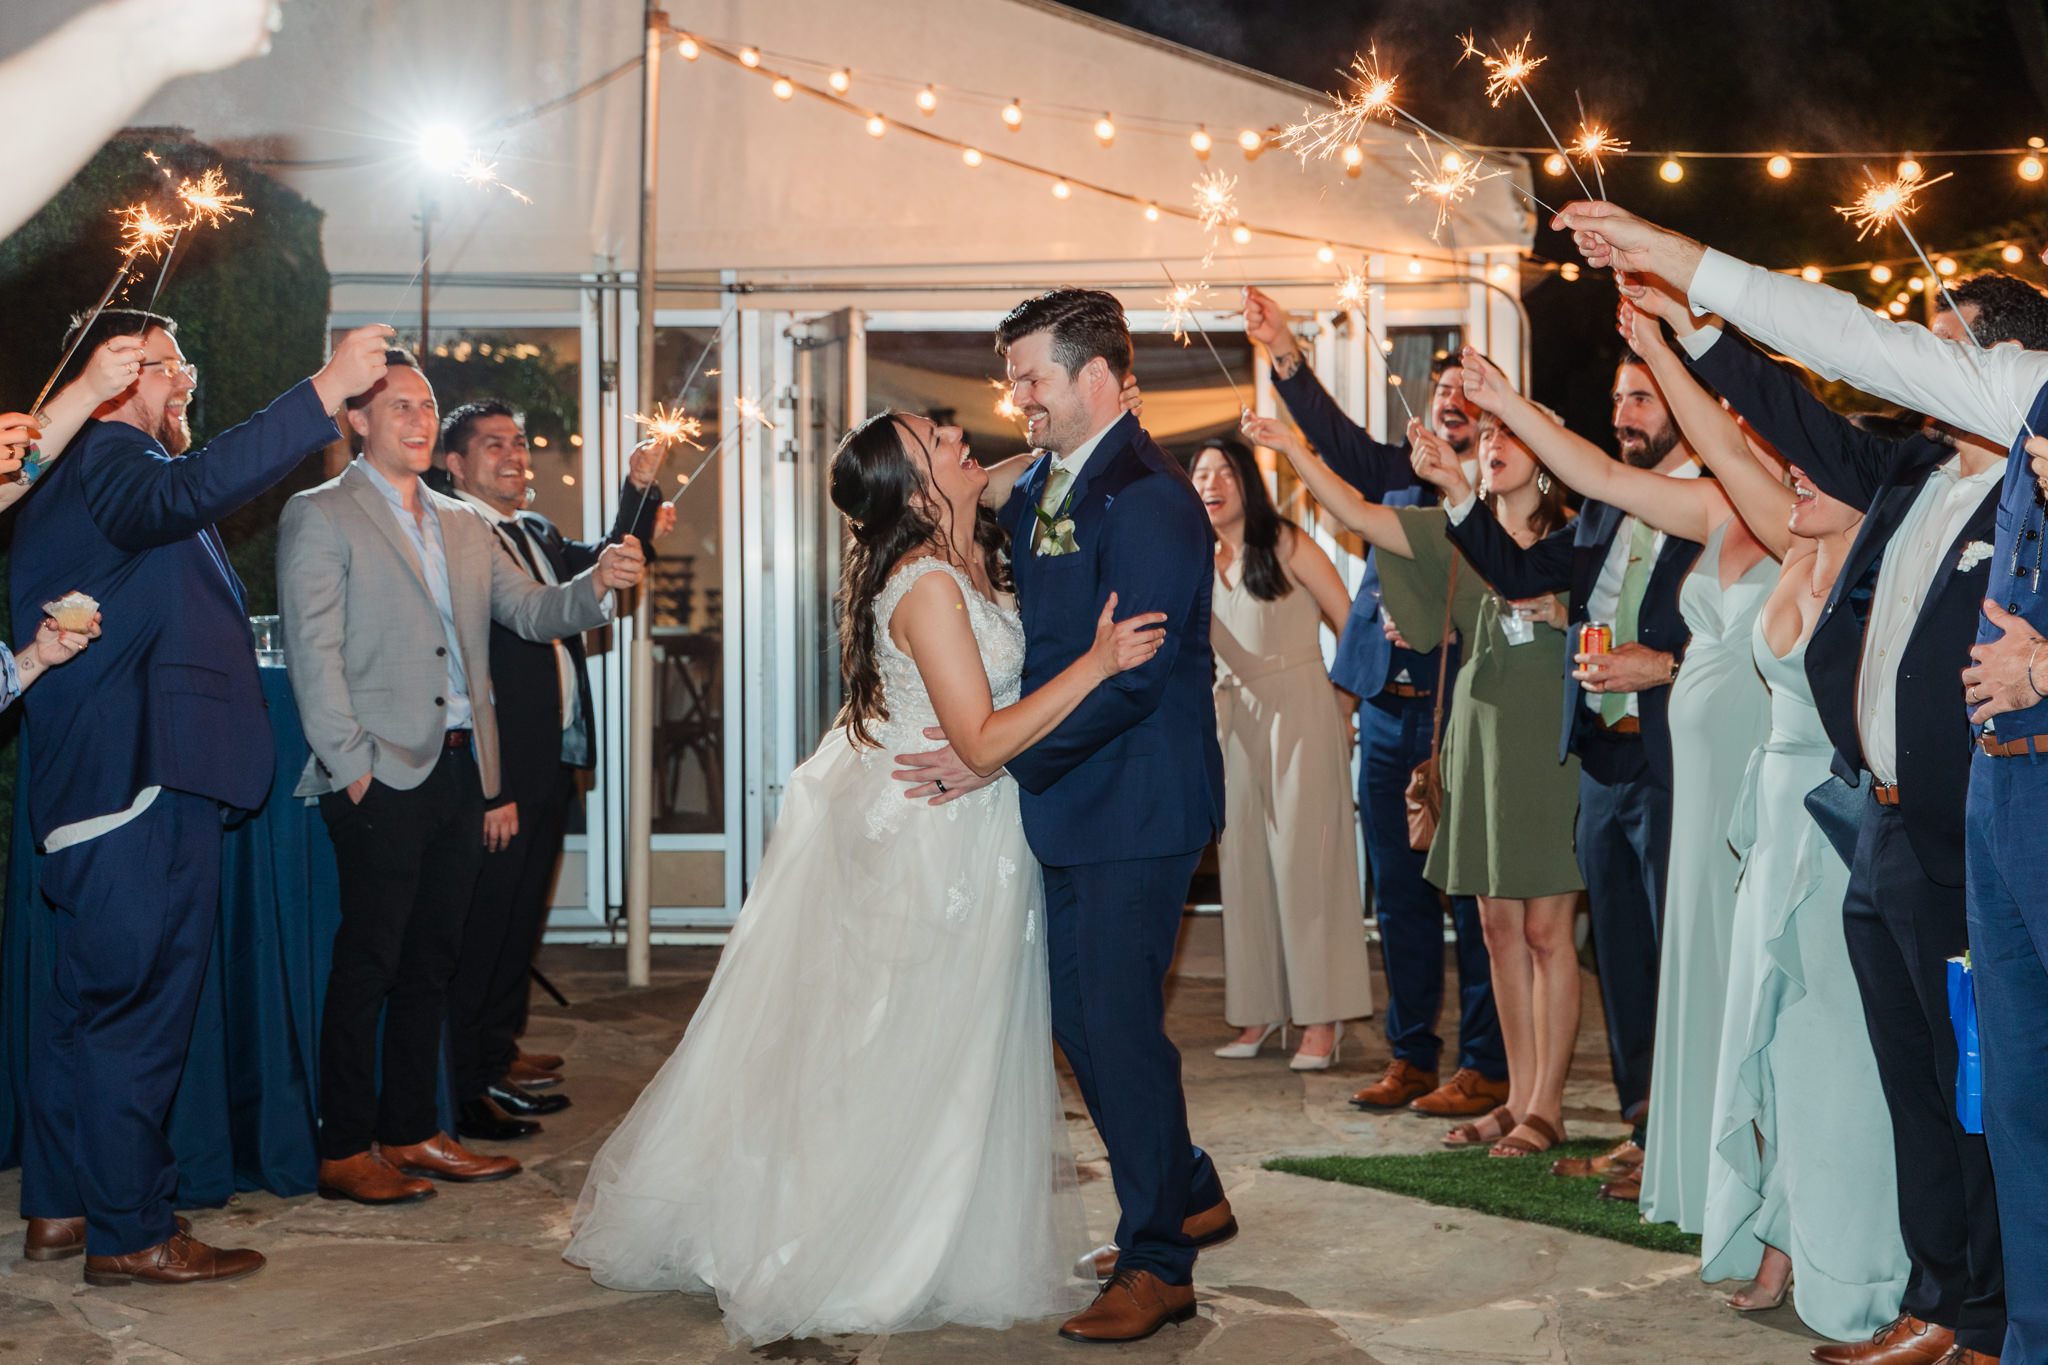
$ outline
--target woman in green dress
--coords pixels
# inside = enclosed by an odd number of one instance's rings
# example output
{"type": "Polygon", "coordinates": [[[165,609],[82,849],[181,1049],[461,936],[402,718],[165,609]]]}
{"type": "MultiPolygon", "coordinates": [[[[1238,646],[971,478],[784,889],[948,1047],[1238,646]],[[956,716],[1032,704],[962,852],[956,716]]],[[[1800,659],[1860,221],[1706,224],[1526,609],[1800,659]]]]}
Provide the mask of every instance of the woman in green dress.
{"type": "MultiPolygon", "coordinates": [[[[1579,973],[1572,932],[1577,899],[1583,885],[1572,849],[1578,782],[1577,760],[1558,763],[1566,620],[1564,604],[1552,595],[1524,602],[1502,602],[1447,540],[1441,508],[1389,508],[1369,502],[1332,472],[1290,425],[1252,415],[1243,424],[1248,437],[1285,455],[1311,493],[1332,516],[1378,549],[1384,608],[1412,648],[1428,651],[1439,645],[1448,595],[1451,623],[1467,642],[1442,738],[1443,810],[1424,876],[1448,894],[1478,897],[1510,1072],[1508,1102],[1480,1120],[1453,1128],[1446,1146],[1490,1144],[1493,1156],[1518,1156],[1546,1150],[1563,1138],[1563,1091],[1579,1023],[1579,973]]],[[[1503,525],[1525,546],[1566,524],[1563,491],[1511,432],[1487,422],[1479,442],[1482,485],[1503,525]]],[[[1419,450],[1437,439],[1411,422],[1410,447],[1419,450]]]]}

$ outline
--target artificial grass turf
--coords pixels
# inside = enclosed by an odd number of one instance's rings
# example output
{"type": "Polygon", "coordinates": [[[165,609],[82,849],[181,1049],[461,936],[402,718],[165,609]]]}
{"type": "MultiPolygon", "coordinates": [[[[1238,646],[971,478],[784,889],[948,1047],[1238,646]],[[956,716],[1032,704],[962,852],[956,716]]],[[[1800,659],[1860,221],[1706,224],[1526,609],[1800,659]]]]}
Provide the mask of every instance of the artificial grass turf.
{"type": "Polygon", "coordinates": [[[1540,1156],[1498,1159],[1487,1157],[1485,1148],[1417,1155],[1345,1156],[1270,1159],[1263,1164],[1267,1170],[1383,1190],[1447,1207],[1462,1208],[1604,1238],[1652,1250],[1697,1257],[1701,1239],[1670,1224],[1645,1224],[1635,1204],[1598,1199],[1598,1179],[1557,1178],[1549,1173],[1551,1161],[1563,1156],[1595,1156],[1611,1148],[1611,1140],[1569,1141],[1540,1156]]]}

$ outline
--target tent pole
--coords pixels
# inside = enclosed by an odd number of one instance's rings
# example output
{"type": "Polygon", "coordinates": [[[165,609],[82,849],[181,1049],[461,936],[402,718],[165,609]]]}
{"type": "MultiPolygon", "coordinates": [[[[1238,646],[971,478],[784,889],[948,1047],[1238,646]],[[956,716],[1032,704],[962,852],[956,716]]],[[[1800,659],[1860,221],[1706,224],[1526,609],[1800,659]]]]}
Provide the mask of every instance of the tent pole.
{"type": "MultiPolygon", "coordinates": [[[[651,983],[651,859],[654,726],[652,631],[652,577],[638,588],[630,653],[631,705],[626,741],[629,757],[629,786],[627,795],[626,970],[628,987],[645,987],[651,983]]],[[[638,309],[638,351],[636,383],[640,411],[652,411],[648,395],[654,392],[660,45],[669,23],[657,0],[649,0],[645,7],[645,52],[643,68],[643,148],[636,298],[638,309]]]]}

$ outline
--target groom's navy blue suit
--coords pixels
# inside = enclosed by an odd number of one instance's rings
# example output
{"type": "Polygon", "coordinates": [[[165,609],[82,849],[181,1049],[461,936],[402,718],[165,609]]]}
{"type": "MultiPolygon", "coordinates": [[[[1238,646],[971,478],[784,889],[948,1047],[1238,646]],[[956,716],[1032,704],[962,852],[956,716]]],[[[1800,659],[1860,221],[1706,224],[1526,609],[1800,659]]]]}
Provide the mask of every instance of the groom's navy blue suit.
{"type": "Polygon", "coordinates": [[[1020,786],[1023,824],[1044,876],[1053,1027],[1106,1147],[1121,1211],[1119,1269],[1148,1270],[1169,1284],[1189,1284],[1196,1250],[1180,1228],[1186,1215],[1211,1207],[1224,1196],[1212,1163],[1189,1139],[1178,1052],[1164,1031],[1164,989],[1190,880],[1202,850],[1222,828],[1223,772],[1213,707],[1210,603],[1214,553],[1206,513],[1180,467],[1126,414],[1103,437],[1075,479],[1069,512],[1079,550],[1058,556],[1033,553],[1035,511],[1052,461],[1044,456],[1024,475],[1001,516],[1012,537],[1016,585],[1027,638],[1023,691],[1033,691],[1090,649],[1103,602],[1115,591],[1118,619],[1155,610],[1166,614],[1164,646],[1153,659],[1098,686],[1053,732],[1007,765],[1020,786]]]}

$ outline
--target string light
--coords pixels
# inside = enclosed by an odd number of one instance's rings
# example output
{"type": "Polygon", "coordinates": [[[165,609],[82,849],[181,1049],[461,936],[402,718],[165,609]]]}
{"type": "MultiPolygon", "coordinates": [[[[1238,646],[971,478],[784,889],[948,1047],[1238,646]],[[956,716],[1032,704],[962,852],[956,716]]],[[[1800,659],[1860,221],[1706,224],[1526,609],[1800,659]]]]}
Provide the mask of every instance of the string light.
{"type": "Polygon", "coordinates": [[[1261,135],[1254,130],[1245,129],[1238,136],[1238,144],[1247,155],[1254,155],[1261,149],[1263,142],[1261,135]]]}
{"type": "Polygon", "coordinates": [[[1058,179],[1052,184],[1051,191],[1053,197],[1062,201],[1069,199],[1072,193],[1071,186],[1063,179],[1058,179]]]}
{"type": "Polygon", "coordinates": [[[1190,136],[1190,144],[1198,158],[1206,160],[1213,146],[1213,138],[1207,133],[1205,125],[1198,125],[1197,130],[1190,136]]]}
{"type": "Polygon", "coordinates": [[[866,130],[871,137],[879,139],[884,136],[887,129],[886,121],[878,115],[872,115],[866,122],[866,130]]]}
{"type": "Polygon", "coordinates": [[[929,115],[935,112],[938,102],[935,90],[931,85],[927,85],[916,97],[916,103],[922,113],[929,115]]]}
{"type": "Polygon", "coordinates": [[[1552,151],[1544,160],[1543,165],[1545,172],[1553,177],[1560,177],[1567,173],[1569,166],[1565,156],[1552,151]]]}
{"type": "Polygon", "coordinates": [[[1682,165],[1677,159],[1668,157],[1660,164],[1658,173],[1661,179],[1667,183],[1675,184],[1682,180],[1684,175],[1684,169],[1682,165]]]}
{"type": "Polygon", "coordinates": [[[1953,258],[1944,256],[1936,261],[1936,269],[1943,277],[1952,276],[1958,272],[1958,264],[1953,258]]]}
{"type": "Polygon", "coordinates": [[[1109,114],[1105,113],[1094,125],[1094,133],[1100,143],[1106,147],[1111,145],[1116,135],[1116,127],[1109,114]]]}
{"type": "Polygon", "coordinates": [[[1464,165],[1464,159],[1456,150],[1447,150],[1440,159],[1439,165],[1444,173],[1454,174],[1460,171],[1464,165]]]}
{"type": "Polygon", "coordinates": [[[760,67],[761,55],[758,49],[751,46],[743,46],[738,53],[741,64],[751,69],[760,67]]]}
{"type": "Polygon", "coordinates": [[[1894,316],[1902,316],[1906,310],[1906,304],[1897,300],[1893,300],[1887,307],[1887,311],[1894,316]]]}
{"type": "Polygon", "coordinates": [[[1893,272],[1889,266],[1881,263],[1871,266],[1870,277],[1875,283],[1882,284],[1888,283],[1893,277],[1893,272]]]}
{"type": "Polygon", "coordinates": [[[687,61],[696,61],[701,54],[701,49],[697,41],[692,35],[683,34],[678,44],[678,52],[687,61]]]}
{"type": "Polygon", "coordinates": [[[832,72],[829,76],[827,82],[830,88],[837,94],[844,95],[849,91],[851,82],[850,71],[844,67],[832,72]]]}
{"type": "Polygon", "coordinates": [[[1897,178],[1902,181],[1911,181],[1919,179],[1923,173],[1923,169],[1920,163],[1909,153],[1899,162],[1896,172],[1897,178]]]}
{"type": "Polygon", "coordinates": [[[2001,250],[2001,259],[2007,264],[2019,264],[2023,259],[2025,253],[2018,245],[2008,244],[2001,250]]]}
{"type": "Polygon", "coordinates": [[[1335,248],[1330,244],[1324,243],[1316,250],[1316,258],[1320,264],[1329,264],[1335,261],[1335,248]]]}
{"type": "Polygon", "coordinates": [[[1232,241],[1239,245],[1244,245],[1250,242],[1252,235],[1250,229],[1241,223],[1233,226],[1231,233],[1232,241]]]}
{"type": "Polygon", "coordinates": [[[2017,169],[2020,179],[2030,182],[2038,182],[2043,178],[2044,164],[2041,156],[2030,154],[2020,160],[2017,169]]]}
{"type": "Polygon", "coordinates": [[[1908,288],[1915,293],[1923,292],[1926,286],[1924,277],[1916,275],[1908,279],[1908,288]]]}
{"type": "Polygon", "coordinates": [[[780,77],[774,82],[772,89],[774,94],[779,100],[786,101],[792,99],[795,92],[793,83],[786,77],[780,77]]]}
{"type": "Polygon", "coordinates": [[[1023,113],[1020,102],[1013,100],[1001,110],[1001,119],[1010,130],[1014,132],[1020,128],[1023,121],[1023,113]]]}
{"type": "Polygon", "coordinates": [[[1793,168],[1791,158],[1783,153],[1779,153],[1771,156],[1766,164],[1767,174],[1773,178],[1782,180],[1789,177],[1793,168]]]}
{"type": "Polygon", "coordinates": [[[1362,149],[1355,144],[1347,144],[1342,150],[1341,155],[1346,175],[1351,178],[1357,178],[1361,173],[1364,156],[1362,149]]]}
{"type": "Polygon", "coordinates": [[[1802,278],[1809,283],[1817,283],[1821,281],[1823,273],[1819,266],[1809,265],[1803,268],[1800,273],[1802,278]]]}
{"type": "Polygon", "coordinates": [[[1156,203],[1148,203],[1144,206],[1143,213],[1148,222],[1158,222],[1161,216],[1160,211],[1156,203]]]}
{"type": "Polygon", "coordinates": [[[1512,277],[1512,268],[1504,262],[1495,265],[1492,270],[1492,277],[1496,283],[1505,283],[1512,277]]]}
{"type": "Polygon", "coordinates": [[[962,156],[963,163],[970,167],[977,167],[982,164],[983,156],[979,150],[971,146],[963,149],[962,156]]]}
{"type": "Polygon", "coordinates": [[[1559,266],[1559,276],[1567,282],[1576,282],[1580,275],[1580,268],[1577,262],[1568,261],[1559,266]]]}

